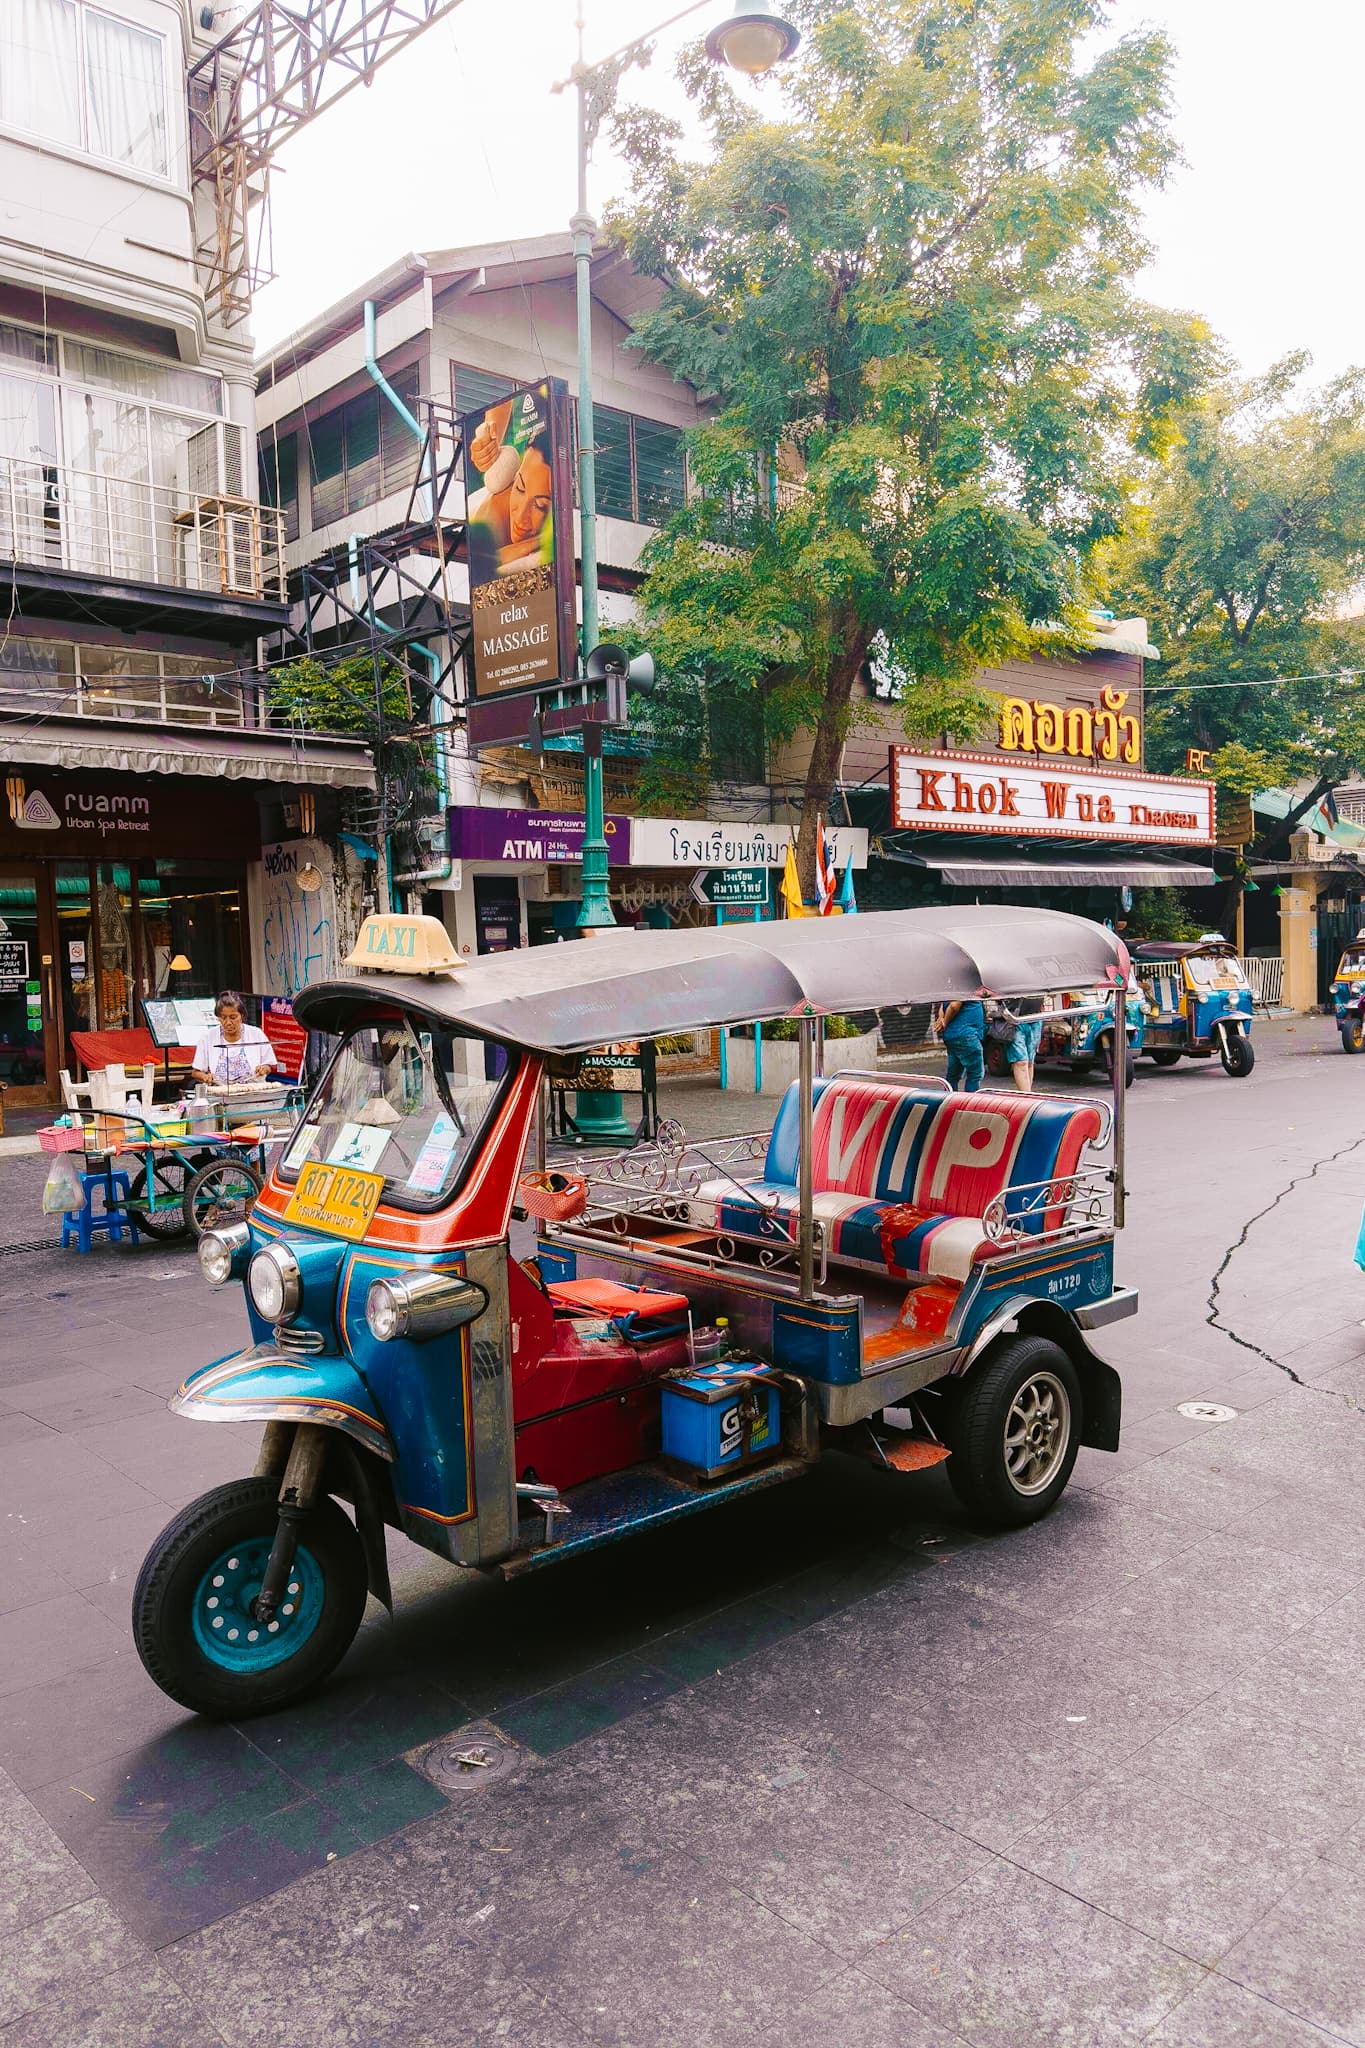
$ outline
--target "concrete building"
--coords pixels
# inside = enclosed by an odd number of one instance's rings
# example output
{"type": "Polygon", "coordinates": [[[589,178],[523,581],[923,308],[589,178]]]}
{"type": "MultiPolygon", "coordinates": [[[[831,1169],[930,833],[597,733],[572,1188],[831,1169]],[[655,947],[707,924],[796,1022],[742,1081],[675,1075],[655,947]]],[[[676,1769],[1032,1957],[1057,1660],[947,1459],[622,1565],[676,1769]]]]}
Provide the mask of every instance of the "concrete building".
{"type": "Polygon", "coordinates": [[[206,287],[202,252],[213,236],[212,194],[191,173],[190,70],[225,26],[227,10],[179,0],[5,0],[0,12],[0,566],[5,622],[0,641],[0,753],[8,799],[0,818],[0,913],[7,931],[0,975],[0,1077],[14,1102],[55,1100],[58,1068],[72,1064],[71,1031],[138,1027],[148,994],[202,994],[249,978],[248,870],[302,788],[372,782],[371,764],[356,742],[298,741],[269,729],[256,670],[257,639],[286,618],[281,516],[257,503],[252,346],[248,324],[226,325],[206,287]]]}

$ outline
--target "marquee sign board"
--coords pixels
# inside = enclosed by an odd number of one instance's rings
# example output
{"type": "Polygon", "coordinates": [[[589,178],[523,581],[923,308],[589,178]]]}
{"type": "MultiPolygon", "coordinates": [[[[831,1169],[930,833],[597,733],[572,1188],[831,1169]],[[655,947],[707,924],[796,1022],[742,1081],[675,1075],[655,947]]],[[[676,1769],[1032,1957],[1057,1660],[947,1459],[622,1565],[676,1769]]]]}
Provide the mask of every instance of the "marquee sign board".
{"type": "Polygon", "coordinates": [[[902,746],[892,747],[890,771],[892,821],[894,829],[984,832],[1007,837],[1032,836],[1194,846],[1212,845],[1215,838],[1215,789],[1211,782],[1060,764],[1042,764],[973,753],[922,752],[902,746]]]}

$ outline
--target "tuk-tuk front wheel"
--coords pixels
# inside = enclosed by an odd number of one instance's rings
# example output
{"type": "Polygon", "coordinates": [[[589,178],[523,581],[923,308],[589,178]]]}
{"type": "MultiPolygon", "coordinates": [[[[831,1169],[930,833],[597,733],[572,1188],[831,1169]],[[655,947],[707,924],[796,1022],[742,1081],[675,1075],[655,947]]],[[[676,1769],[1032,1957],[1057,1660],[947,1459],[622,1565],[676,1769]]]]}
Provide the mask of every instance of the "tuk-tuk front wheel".
{"type": "Polygon", "coordinates": [[[999,1339],[965,1380],[952,1421],[947,1474],[959,1499],[974,1519],[996,1527],[1021,1527],[1038,1519],[1052,1507],[1068,1483],[1079,1448],[1082,1401],[1080,1382],[1071,1360],[1059,1346],[1040,1336],[1020,1335],[999,1339]]]}
{"type": "Polygon", "coordinates": [[[307,1515],[280,1607],[266,1623],[253,1612],[278,1523],[279,1479],[261,1476],[219,1486],[190,1504],[164,1530],[144,1561],[133,1596],[133,1632],[138,1655],[157,1686],[182,1705],[211,1718],[242,1718],[280,1707],[304,1694],[328,1675],[350,1646],[363,1614],[368,1587],[364,1552],[355,1527],[336,1503],[325,1495],[307,1515]]]}
{"type": "Polygon", "coordinates": [[[1365,1018],[1358,1016],[1345,1019],[1340,1026],[1341,1049],[1348,1054],[1359,1054],[1365,1047],[1365,1018]]]}
{"type": "MultiPolygon", "coordinates": [[[[1125,1044],[1124,1056],[1123,1085],[1126,1088],[1132,1085],[1135,1073],[1135,1058],[1131,1045],[1125,1044]]],[[[1111,1080],[1113,1079],[1113,1035],[1108,1033],[1102,1041],[1101,1050],[1105,1070],[1111,1080]]]]}
{"type": "Polygon", "coordinates": [[[1249,1038],[1242,1035],[1223,1033],[1220,1045],[1220,1057],[1225,1070],[1230,1076],[1240,1078],[1250,1074],[1254,1065],[1254,1049],[1249,1038]]]}

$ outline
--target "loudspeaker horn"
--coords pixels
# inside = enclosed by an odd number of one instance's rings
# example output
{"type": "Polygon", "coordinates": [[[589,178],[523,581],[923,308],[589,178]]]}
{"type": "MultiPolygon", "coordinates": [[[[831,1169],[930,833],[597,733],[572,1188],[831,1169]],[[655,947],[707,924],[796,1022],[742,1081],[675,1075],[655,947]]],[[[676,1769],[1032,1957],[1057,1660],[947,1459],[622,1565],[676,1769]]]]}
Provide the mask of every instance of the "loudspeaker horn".
{"type": "Polygon", "coordinates": [[[656,669],[653,657],[647,652],[628,658],[624,649],[613,643],[602,643],[590,650],[585,663],[585,674],[588,682],[601,682],[613,676],[624,677],[629,687],[646,693],[653,688],[656,678],[656,669]]]}

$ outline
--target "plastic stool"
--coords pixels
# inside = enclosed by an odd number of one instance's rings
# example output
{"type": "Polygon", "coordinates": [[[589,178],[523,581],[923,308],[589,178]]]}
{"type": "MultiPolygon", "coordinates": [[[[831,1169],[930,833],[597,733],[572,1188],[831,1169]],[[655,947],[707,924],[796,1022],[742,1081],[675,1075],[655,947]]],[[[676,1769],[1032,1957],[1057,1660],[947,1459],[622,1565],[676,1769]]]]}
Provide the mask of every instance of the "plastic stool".
{"type": "Polygon", "coordinates": [[[122,1242],[126,1231],[133,1245],[140,1243],[135,1219],[128,1206],[130,1199],[130,1181],[127,1172],[83,1172],[80,1176],[84,1199],[81,1209],[63,1215],[61,1243],[65,1250],[74,1240],[79,1253],[90,1252],[95,1232],[105,1233],[111,1242],[122,1242]],[[93,1200],[97,1192],[103,1195],[103,1207],[96,1210],[93,1200]]]}

